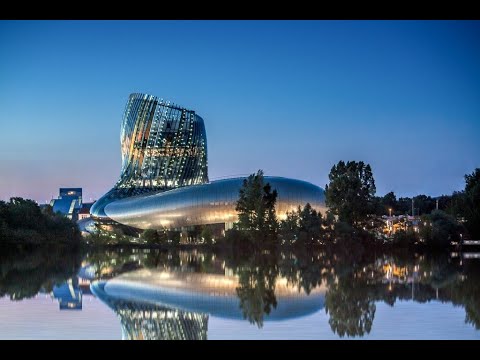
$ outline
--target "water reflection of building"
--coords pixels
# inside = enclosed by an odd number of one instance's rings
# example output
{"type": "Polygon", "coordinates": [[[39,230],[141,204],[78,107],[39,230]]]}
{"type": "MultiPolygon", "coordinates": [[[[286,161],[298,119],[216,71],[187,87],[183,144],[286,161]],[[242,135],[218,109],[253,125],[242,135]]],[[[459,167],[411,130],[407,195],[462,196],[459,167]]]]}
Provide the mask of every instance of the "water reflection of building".
{"type": "Polygon", "coordinates": [[[53,297],[59,301],[59,306],[60,310],[82,310],[82,292],[79,286],[77,277],[74,277],[63,284],[58,286],[54,286],[53,291],[53,297]]]}
{"type": "MultiPolygon", "coordinates": [[[[91,288],[95,296],[100,290],[104,298],[119,299],[166,306],[188,312],[208,314],[218,317],[234,319],[244,319],[237,292],[240,285],[237,276],[226,276],[218,274],[164,271],[152,269],[142,269],[123,274],[105,282],[93,282],[91,288]]],[[[312,289],[309,295],[288,283],[285,278],[277,278],[274,289],[277,305],[269,314],[265,314],[264,321],[283,320],[309,315],[323,308],[326,289],[323,285],[312,289]]]]}
{"type": "Polygon", "coordinates": [[[94,291],[97,297],[106,303],[117,315],[120,320],[122,329],[122,338],[126,340],[206,340],[208,327],[208,315],[183,311],[162,306],[138,301],[130,300],[116,299],[107,295],[102,286],[96,286],[94,291]]]}
{"type": "Polygon", "coordinates": [[[80,269],[77,275],[73,277],[64,283],[63,284],[54,286],[52,293],[54,299],[58,300],[60,310],[82,310],[83,295],[91,295],[90,284],[95,275],[93,267],[85,263],[80,269]]]}

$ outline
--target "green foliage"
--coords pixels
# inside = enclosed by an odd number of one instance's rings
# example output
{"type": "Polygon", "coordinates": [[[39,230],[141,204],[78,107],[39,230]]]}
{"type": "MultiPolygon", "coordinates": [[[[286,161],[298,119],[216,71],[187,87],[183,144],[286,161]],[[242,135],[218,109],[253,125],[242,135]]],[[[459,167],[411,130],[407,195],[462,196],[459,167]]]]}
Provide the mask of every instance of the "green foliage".
{"type": "Polygon", "coordinates": [[[281,221],[279,227],[280,233],[285,240],[290,244],[294,239],[296,245],[310,245],[318,243],[323,233],[322,224],[322,215],[312,208],[308,202],[303,209],[299,206],[297,211],[287,212],[287,218],[281,221]]]}
{"type": "Polygon", "coordinates": [[[325,186],[326,204],[332,213],[338,216],[339,220],[354,226],[360,225],[366,220],[368,215],[372,212],[374,195],[376,190],[375,183],[370,165],[363,162],[349,161],[345,164],[344,160],[337,163],[339,164],[333,166],[329,175],[330,184],[325,186]]]}
{"type": "Polygon", "coordinates": [[[238,214],[239,221],[235,225],[239,230],[255,231],[265,236],[277,233],[278,223],[276,218],[275,205],[277,197],[277,191],[271,189],[270,183],[264,184],[263,170],[259,170],[256,174],[251,174],[248,178],[243,181],[243,184],[239,192],[239,198],[236,204],[236,210],[238,214]]]}
{"type": "MultiPolygon", "coordinates": [[[[394,192],[390,192],[382,197],[374,197],[375,211],[371,212],[377,215],[390,215],[390,209],[392,209],[391,215],[399,215],[412,214],[412,198],[408,197],[402,197],[397,200],[396,196],[394,192]]],[[[426,195],[421,194],[413,197],[414,205],[415,215],[428,214],[432,212],[436,207],[436,199],[426,195]]],[[[440,208],[446,208],[447,197],[443,196],[440,200],[439,205],[440,208]]]]}
{"type": "Polygon", "coordinates": [[[474,172],[470,174],[465,175],[466,186],[465,187],[465,207],[464,214],[466,222],[466,225],[472,237],[476,238],[480,238],[480,168],[476,168],[474,172]]]}
{"type": "Polygon", "coordinates": [[[325,217],[323,221],[323,225],[326,230],[329,231],[333,229],[336,221],[335,216],[331,211],[327,210],[325,217]]]}
{"type": "Polygon", "coordinates": [[[455,191],[448,199],[446,202],[446,209],[445,211],[456,218],[459,218],[464,216],[464,212],[466,205],[466,199],[465,195],[463,191],[455,191]]]}
{"type": "Polygon", "coordinates": [[[213,234],[211,230],[208,226],[204,226],[201,233],[201,238],[203,239],[204,243],[208,245],[212,245],[213,241],[213,234]]]}
{"type": "Polygon", "coordinates": [[[445,249],[449,247],[451,241],[459,241],[463,228],[452,216],[440,210],[436,210],[429,215],[424,217],[424,219],[427,224],[420,229],[420,237],[425,241],[425,245],[432,248],[445,249]]]}
{"type": "Polygon", "coordinates": [[[393,212],[394,211],[396,206],[397,201],[396,196],[394,193],[395,192],[388,192],[382,199],[382,203],[385,207],[386,212],[387,211],[388,211],[391,207],[393,212]]]}
{"type": "Polygon", "coordinates": [[[180,242],[180,232],[176,231],[171,231],[166,229],[160,230],[148,229],[143,232],[142,237],[148,244],[153,245],[168,245],[166,244],[174,245],[178,245],[180,242]]]}
{"type": "Polygon", "coordinates": [[[148,243],[146,244],[158,244],[162,243],[162,240],[164,240],[160,235],[157,230],[152,229],[148,229],[144,231],[142,235],[143,239],[148,243]]]}
{"type": "Polygon", "coordinates": [[[0,241],[4,243],[21,243],[28,244],[61,243],[78,244],[81,240],[80,232],[75,222],[59,214],[54,214],[49,206],[42,212],[40,208],[34,201],[17,197],[13,197],[9,202],[0,201],[0,241]]]}
{"type": "Polygon", "coordinates": [[[311,207],[311,206],[308,202],[304,207],[299,213],[299,231],[305,233],[307,238],[312,241],[317,239],[321,236],[322,217],[321,213],[317,213],[317,211],[311,207]]]}
{"type": "Polygon", "coordinates": [[[299,211],[292,211],[286,213],[286,219],[280,221],[279,228],[279,232],[287,244],[293,244],[296,240],[298,236],[299,226],[299,211]]]}
{"type": "Polygon", "coordinates": [[[414,246],[416,242],[418,239],[417,233],[416,233],[412,231],[399,230],[394,234],[392,242],[393,245],[400,248],[408,248],[414,246]]]}
{"type": "Polygon", "coordinates": [[[256,243],[261,242],[263,240],[254,239],[252,233],[246,231],[235,229],[226,230],[225,237],[218,239],[216,243],[220,248],[226,249],[243,252],[244,251],[252,251],[256,247],[256,243]]]}
{"type": "Polygon", "coordinates": [[[175,245],[181,244],[180,243],[180,235],[181,235],[179,231],[175,231],[171,230],[172,231],[166,231],[166,235],[168,240],[170,244],[175,245]]]}
{"type": "Polygon", "coordinates": [[[445,197],[444,201],[446,204],[446,212],[457,218],[463,218],[465,221],[465,225],[469,233],[472,238],[480,238],[480,168],[476,168],[471,174],[465,174],[465,191],[455,192],[449,197],[445,197]]]}

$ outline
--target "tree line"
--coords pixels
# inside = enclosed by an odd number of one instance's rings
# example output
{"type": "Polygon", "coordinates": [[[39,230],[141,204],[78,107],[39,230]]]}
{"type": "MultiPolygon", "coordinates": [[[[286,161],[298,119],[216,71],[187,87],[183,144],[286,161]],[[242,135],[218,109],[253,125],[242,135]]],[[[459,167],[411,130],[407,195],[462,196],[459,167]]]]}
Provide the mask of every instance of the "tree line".
{"type": "Polygon", "coordinates": [[[78,244],[81,239],[81,234],[76,223],[60,214],[54,213],[51,206],[47,206],[41,209],[37,203],[32,200],[26,199],[19,197],[12,197],[8,202],[0,201],[0,244],[8,244],[12,243],[21,244],[34,244],[38,245],[52,243],[78,244]]]}
{"type": "MultiPolygon", "coordinates": [[[[286,214],[286,218],[278,220],[275,211],[275,206],[278,193],[265,180],[261,170],[245,179],[240,190],[236,208],[239,220],[234,225],[234,229],[227,232],[224,242],[245,246],[262,246],[276,244],[280,240],[281,244],[301,246],[350,241],[355,238],[372,243],[385,243],[385,236],[382,231],[385,225],[382,215],[407,214],[412,198],[398,198],[391,192],[382,197],[376,196],[376,187],[371,166],[361,161],[340,161],[330,169],[329,182],[325,187],[326,205],[328,209],[325,214],[319,213],[308,204],[286,214]]],[[[405,222],[405,229],[398,232],[387,244],[401,247],[418,246],[440,248],[448,247],[452,241],[459,241],[463,236],[480,237],[479,227],[480,221],[480,169],[477,168],[472,174],[465,175],[465,190],[453,193],[450,197],[445,195],[439,198],[439,210],[436,210],[436,199],[425,195],[419,195],[413,198],[414,205],[418,210],[416,215],[422,213],[418,226],[409,228],[405,222]]]]}

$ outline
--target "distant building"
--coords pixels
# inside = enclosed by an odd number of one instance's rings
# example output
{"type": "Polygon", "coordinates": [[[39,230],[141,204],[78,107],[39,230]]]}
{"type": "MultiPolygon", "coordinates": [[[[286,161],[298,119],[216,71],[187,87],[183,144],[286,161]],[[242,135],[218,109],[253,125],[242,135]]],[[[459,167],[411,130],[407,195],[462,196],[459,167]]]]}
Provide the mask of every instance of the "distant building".
{"type": "Polygon", "coordinates": [[[78,220],[82,220],[90,217],[90,213],[88,208],[81,208],[78,213],[78,220]]]}
{"type": "Polygon", "coordinates": [[[90,203],[83,203],[81,207],[78,211],[78,221],[88,218],[90,218],[90,209],[94,202],[90,203]]]}
{"type": "Polygon", "coordinates": [[[78,278],[74,278],[69,280],[63,284],[58,286],[54,286],[53,291],[53,297],[59,301],[59,306],[60,310],[82,310],[82,292],[79,286],[78,282],[78,278]]]}
{"type": "Polygon", "coordinates": [[[77,220],[77,216],[78,212],[82,207],[82,188],[59,188],[59,197],[56,199],[52,199],[50,203],[52,207],[54,213],[59,213],[73,220],[77,220]]]}

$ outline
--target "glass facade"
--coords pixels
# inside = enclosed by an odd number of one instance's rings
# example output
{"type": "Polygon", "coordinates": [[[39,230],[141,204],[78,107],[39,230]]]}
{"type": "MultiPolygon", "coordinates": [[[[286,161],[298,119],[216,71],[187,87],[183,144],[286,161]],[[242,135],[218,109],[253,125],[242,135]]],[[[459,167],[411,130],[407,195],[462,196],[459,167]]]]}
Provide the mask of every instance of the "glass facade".
{"type": "Polygon", "coordinates": [[[112,309],[120,320],[122,329],[122,339],[129,340],[206,340],[208,328],[208,314],[200,313],[186,312],[179,309],[167,307],[163,305],[144,301],[131,300],[124,298],[112,296],[106,293],[104,287],[106,282],[94,282],[91,286],[92,292],[112,309]]]}
{"type": "Polygon", "coordinates": [[[122,169],[120,178],[116,185],[117,188],[142,188],[166,190],[188,185],[194,185],[208,182],[206,133],[203,119],[194,112],[161,100],[154,96],[142,94],[131,94],[127,103],[121,128],[122,169]]]}
{"type": "Polygon", "coordinates": [[[92,207],[90,211],[93,218],[98,223],[112,223],[105,214],[104,207],[112,201],[137,195],[173,189],[184,186],[208,183],[207,144],[206,133],[203,119],[194,112],[148,94],[135,93],[130,95],[126,105],[121,125],[120,138],[122,161],[121,173],[119,179],[113,188],[98,200],[92,207]]]}
{"type": "MultiPolygon", "coordinates": [[[[237,219],[235,208],[244,177],[210,182],[208,181],[207,142],[203,119],[194,112],[170,103],[151,95],[135,93],[130,95],[123,116],[120,138],[122,155],[122,165],[120,178],[112,189],[99,199],[90,209],[93,220],[98,224],[113,225],[118,224],[140,229],[179,229],[198,225],[225,224],[228,229],[237,219]]],[[[324,192],[318,186],[299,180],[268,176],[264,178],[278,193],[276,208],[278,219],[284,219],[286,212],[309,203],[318,211],[325,212],[324,192]]]]}

